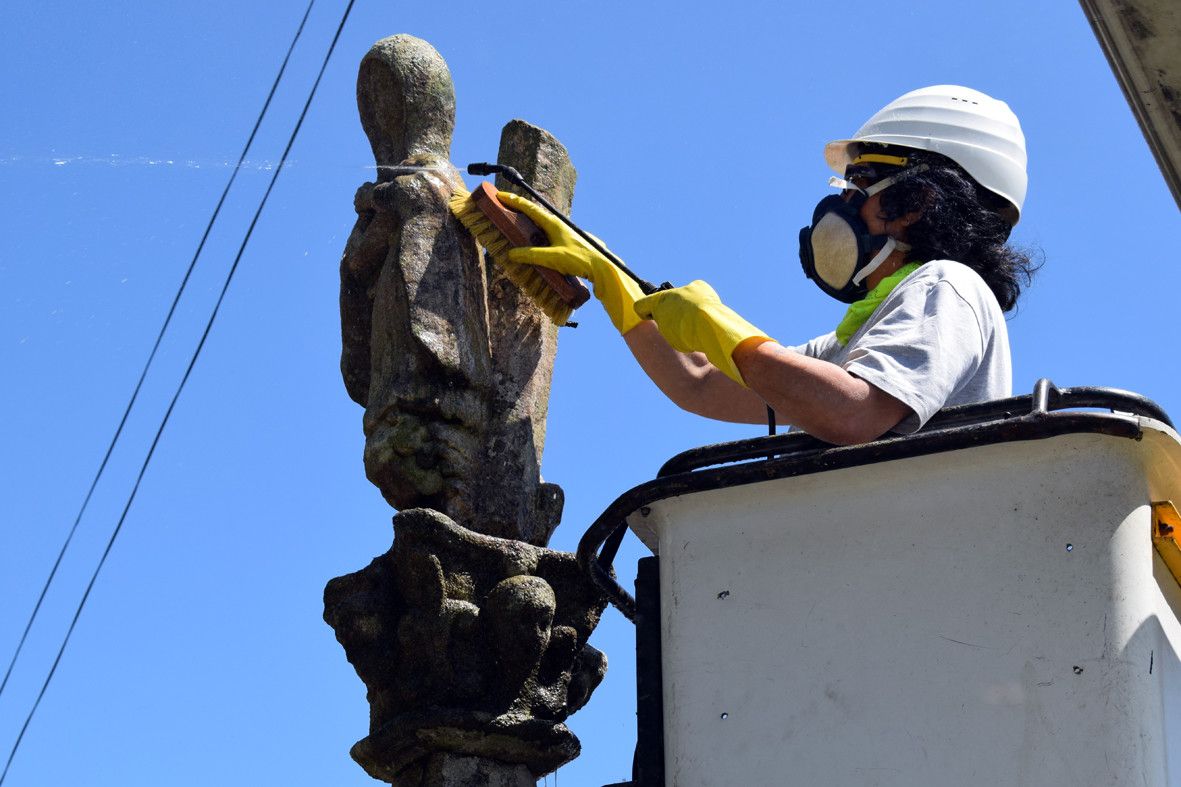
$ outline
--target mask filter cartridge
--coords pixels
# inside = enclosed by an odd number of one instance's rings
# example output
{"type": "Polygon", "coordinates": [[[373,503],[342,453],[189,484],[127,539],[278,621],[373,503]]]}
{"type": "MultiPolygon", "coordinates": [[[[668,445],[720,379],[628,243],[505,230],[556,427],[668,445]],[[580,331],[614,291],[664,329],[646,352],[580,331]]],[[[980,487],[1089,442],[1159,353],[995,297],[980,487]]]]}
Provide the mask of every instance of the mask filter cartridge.
{"type": "Polygon", "coordinates": [[[850,185],[852,196],[832,195],[820,200],[814,211],[811,225],[801,229],[799,236],[801,264],[805,274],[829,295],[845,303],[854,303],[868,293],[865,281],[889,256],[895,249],[910,250],[908,245],[884,234],[871,234],[859,211],[870,196],[893,184],[895,178],[891,177],[874,184],[864,191],[850,185]]]}
{"type": "Polygon", "coordinates": [[[852,226],[833,212],[825,212],[818,222],[812,227],[809,240],[815,275],[830,287],[840,290],[853,279],[859,254],[858,239],[852,226]]]}

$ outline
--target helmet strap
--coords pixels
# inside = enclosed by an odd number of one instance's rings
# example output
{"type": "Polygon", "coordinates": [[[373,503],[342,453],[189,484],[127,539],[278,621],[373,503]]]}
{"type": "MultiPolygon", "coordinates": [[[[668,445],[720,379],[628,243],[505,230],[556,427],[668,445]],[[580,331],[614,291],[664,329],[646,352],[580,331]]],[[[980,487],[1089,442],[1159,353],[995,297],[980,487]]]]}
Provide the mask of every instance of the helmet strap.
{"type": "Polygon", "coordinates": [[[866,196],[871,196],[893,185],[906,176],[923,172],[929,169],[929,165],[925,164],[921,164],[910,168],[872,184],[864,190],[866,196]]]}
{"type": "Polygon", "coordinates": [[[862,193],[870,197],[895,184],[904,176],[929,170],[929,165],[921,164],[880,180],[863,189],[846,179],[835,176],[830,177],[828,183],[830,187],[842,190],[851,189],[862,193]]]}

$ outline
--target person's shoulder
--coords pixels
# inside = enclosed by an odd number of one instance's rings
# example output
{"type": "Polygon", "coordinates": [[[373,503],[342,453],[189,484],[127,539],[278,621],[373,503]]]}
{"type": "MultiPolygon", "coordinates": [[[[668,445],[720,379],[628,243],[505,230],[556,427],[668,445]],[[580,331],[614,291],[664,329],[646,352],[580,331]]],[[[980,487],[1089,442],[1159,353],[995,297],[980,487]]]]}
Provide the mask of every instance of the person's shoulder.
{"type": "Polygon", "coordinates": [[[928,290],[940,284],[945,284],[951,287],[966,301],[975,305],[986,305],[995,300],[988,285],[978,273],[966,265],[957,261],[946,259],[930,260],[923,264],[910,276],[902,282],[900,286],[909,286],[928,290]]]}
{"type": "Polygon", "coordinates": [[[962,283],[972,287],[979,286],[987,287],[984,281],[976,272],[966,265],[955,260],[943,259],[937,259],[924,263],[910,276],[904,280],[904,284],[921,283],[933,284],[942,281],[946,281],[956,284],[962,283]]]}
{"type": "Polygon", "coordinates": [[[828,360],[842,349],[834,331],[814,338],[802,345],[793,346],[788,348],[804,355],[822,360],[828,360]]]}

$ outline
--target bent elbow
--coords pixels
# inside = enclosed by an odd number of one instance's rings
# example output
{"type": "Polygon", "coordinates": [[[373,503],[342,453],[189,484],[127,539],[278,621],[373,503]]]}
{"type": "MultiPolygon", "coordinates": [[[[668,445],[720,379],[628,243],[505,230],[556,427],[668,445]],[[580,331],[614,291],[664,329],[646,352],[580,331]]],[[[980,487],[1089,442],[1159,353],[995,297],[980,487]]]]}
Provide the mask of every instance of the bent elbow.
{"type": "Polygon", "coordinates": [[[831,412],[826,431],[832,436],[823,438],[839,445],[855,445],[869,442],[882,438],[912,413],[911,408],[896,398],[872,386],[867,384],[867,396],[831,412]]]}
{"type": "Polygon", "coordinates": [[[815,429],[805,429],[812,435],[835,445],[844,446],[863,444],[879,439],[888,434],[890,430],[901,421],[902,417],[892,420],[879,417],[870,417],[862,413],[855,413],[847,416],[828,419],[825,423],[815,425],[815,429]]]}
{"type": "Polygon", "coordinates": [[[850,427],[835,429],[831,437],[822,437],[828,442],[841,446],[857,445],[870,442],[880,438],[888,432],[888,428],[884,429],[861,427],[850,427]]]}

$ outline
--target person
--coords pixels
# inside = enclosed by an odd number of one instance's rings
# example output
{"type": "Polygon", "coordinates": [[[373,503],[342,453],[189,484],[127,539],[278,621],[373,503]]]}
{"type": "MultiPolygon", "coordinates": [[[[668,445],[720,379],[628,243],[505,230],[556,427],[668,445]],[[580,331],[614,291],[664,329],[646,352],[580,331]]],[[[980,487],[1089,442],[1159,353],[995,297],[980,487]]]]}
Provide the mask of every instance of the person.
{"type": "Polygon", "coordinates": [[[824,292],[850,305],[837,329],[796,347],[783,345],[724,305],[714,290],[702,281],[645,296],[636,283],[563,224],[523,198],[502,192],[502,202],[529,215],[546,232],[551,246],[512,249],[509,261],[545,266],[587,280],[644,371],[671,400],[688,411],[726,421],[761,423],[771,407],[777,419],[831,443],[850,444],[873,440],[889,432],[904,434],[917,430],[941,407],[1011,396],[1011,358],[1004,313],[1014,308],[1034,269],[1029,255],[1007,244],[1021,213],[1027,186],[1025,140],[1017,118],[1006,103],[965,87],[941,85],[908,92],[873,115],[853,137],[828,143],[824,157],[839,176],[829,182],[842,190],[821,200],[800,237],[803,270],[824,292]]]}

